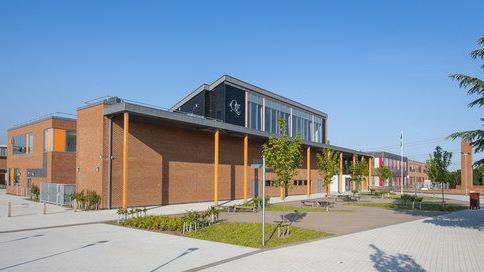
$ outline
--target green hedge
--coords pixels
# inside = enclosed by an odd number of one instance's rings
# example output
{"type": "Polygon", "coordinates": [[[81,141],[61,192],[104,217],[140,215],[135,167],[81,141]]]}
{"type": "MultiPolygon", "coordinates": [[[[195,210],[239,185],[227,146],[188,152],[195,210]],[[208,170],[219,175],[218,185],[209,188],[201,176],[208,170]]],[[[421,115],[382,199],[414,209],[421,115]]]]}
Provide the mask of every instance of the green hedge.
{"type": "Polygon", "coordinates": [[[400,199],[405,202],[421,202],[423,201],[423,197],[419,197],[415,195],[404,194],[400,196],[400,199]]]}
{"type": "Polygon", "coordinates": [[[135,217],[121,221],[120,224],[126,226],[151,230],[172,231],[182,231],[184,221],[181,217],[157,216],[149,215],[151,216],[139,217],[135,217]]]}

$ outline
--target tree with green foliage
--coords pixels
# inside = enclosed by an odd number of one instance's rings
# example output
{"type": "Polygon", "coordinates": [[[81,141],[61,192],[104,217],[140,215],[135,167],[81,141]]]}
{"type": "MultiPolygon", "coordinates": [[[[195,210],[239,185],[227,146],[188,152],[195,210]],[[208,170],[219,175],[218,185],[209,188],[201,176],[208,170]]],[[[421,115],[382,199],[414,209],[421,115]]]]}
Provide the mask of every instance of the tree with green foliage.
{"type": "MultiPolygon", "coordinates": [[[[459,86],[462,88],[468,88],[467,93],[469,95],[477,95],[478,97],[467,105],[471,108],[475,106],[480,108],[484,106],[484,81],[475,76],[460,74],[451,74],[450,77],[455,80],[459,82],[459,86]]],[[[484,130],[480,129],[475,130],[458,132],[453,133],[448,137],[453,140],[458,138],[462,138],[464,140],[469,142],[473,146],[476,153],[484,151],[484,130]]],[[[484,48],[481,48],[471,51],[470,55],[472,59],[484,59],[484,48]]],[[[484,36],[478,40],[478,45],[484,45],[484,36]]],[[[484,160],[476,161],[476,165],[484,164],[484,160]]],[[[484,122],[484,118],[481,118],[481,123],[484,122]]],[[[484,64],[480,67],[484,70],[484,64]]]]}
{"type": "Polygon", "coordinates": [[[448,168],[451,162],[452,157],[452,153],[444,150],[438,145],[433,153],[434,154],[429,154],[429,160],[427,160],[426,172],[430,180],[434,182],[440,182],[442,190],[442,203],[444,203],[444,182],[447,182],[449,179],[449,173],[448,168]]]}
{"type": "Polygon", "coordinates": [[[281,133],[278,137],[270,137],[267,143],[264,143],[262,147],[262,152],[266,162],[267,167],[271,168],[276,177],[273,181],[273,185],[284,189],[284,193],[281,198],[285,201],[285,193],[292,183],[289,182],[297,175],[299,167],[300,167],[303,161],[303,156],[301,150],[301,140],[299,135],[294,138],[288,137],[285,120],[281,118],[278,120],[281,133]]]}
{"type": "Polygon", "coordinates": [[[364,178],[365,180],[368,175],[369,175],[368,162],[364,157],[361,157],[361,160],[359,160],[357,154],[353,155],[356,156],[356,160],[352,164],[350,168],[350,174],[353,181],[353,193],[360,191],[356,188],[355,184],[357,184],[355,182],[357,181],[361,183],[364,178]]]}
{"type": "Polygon", "coordinates": [[[386,181],[393,176],[392,171],[387,166],[383,165],[375,169],[376,172],[378,176],[379,176],[384,180],[382,181],[386,181]]]}
{"type": "MultiPolygon", "coordinates": [[[[325,187],[329,186],[331,184],[332,178],[334,175],[338,174],[339,168],[339,159],[340,153],[332,151],[328,148],[323,148],[322,152],[316,154],[317,163],[318,165],[318,171],[322,179],[322,186],[325,187]]],[[[329,194],[329,189],[328,192],[329,194]]]]}

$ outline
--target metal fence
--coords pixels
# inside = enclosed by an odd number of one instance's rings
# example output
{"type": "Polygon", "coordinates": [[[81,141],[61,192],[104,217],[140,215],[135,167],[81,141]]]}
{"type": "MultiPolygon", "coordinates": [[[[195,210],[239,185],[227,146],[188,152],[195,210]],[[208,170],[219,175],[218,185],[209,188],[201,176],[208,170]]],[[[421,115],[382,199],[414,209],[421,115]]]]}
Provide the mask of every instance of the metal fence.
{"type": "Polygon", "coordinates": [[[71,184],[65,184],[51,183],[41,182],[40,185],[40,201],[63,206],[67,206],[71,205],[71,196],[75,191],[75,185],[71,184]]]}

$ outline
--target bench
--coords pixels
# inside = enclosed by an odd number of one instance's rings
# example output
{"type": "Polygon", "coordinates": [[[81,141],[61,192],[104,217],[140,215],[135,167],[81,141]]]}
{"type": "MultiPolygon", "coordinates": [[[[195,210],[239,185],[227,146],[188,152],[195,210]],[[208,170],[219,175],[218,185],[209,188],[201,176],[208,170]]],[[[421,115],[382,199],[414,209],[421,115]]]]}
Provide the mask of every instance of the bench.
{"type": "Polygon", "coordinates": [[[231,206],[224,206],[224,211],[231,212],[257,212],[257,207],[254,205],[249,206],[241,205],[233,205],[231,206]]]}
{"type": "Polygon", "coordinates": [[[318,205],[317,201],[315,200],[301,200],[301,204],[304,206],[310,206],[312,207],[318,205]]]}

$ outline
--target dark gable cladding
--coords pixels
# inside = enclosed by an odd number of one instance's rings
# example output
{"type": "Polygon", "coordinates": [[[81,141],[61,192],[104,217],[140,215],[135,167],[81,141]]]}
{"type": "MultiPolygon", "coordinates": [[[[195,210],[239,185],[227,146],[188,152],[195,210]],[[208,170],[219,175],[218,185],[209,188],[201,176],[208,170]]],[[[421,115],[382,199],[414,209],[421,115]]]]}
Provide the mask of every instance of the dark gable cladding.
{"type": "Polygon", "coordinates": [[[226,84],[223,82],[211,90],[203,90],[199,93],[190,99],[177,109],[179,111],[211,118],[222,121],[226,123],[242,126],[245,126],[245,91],[235,87],[226,84]]]}

